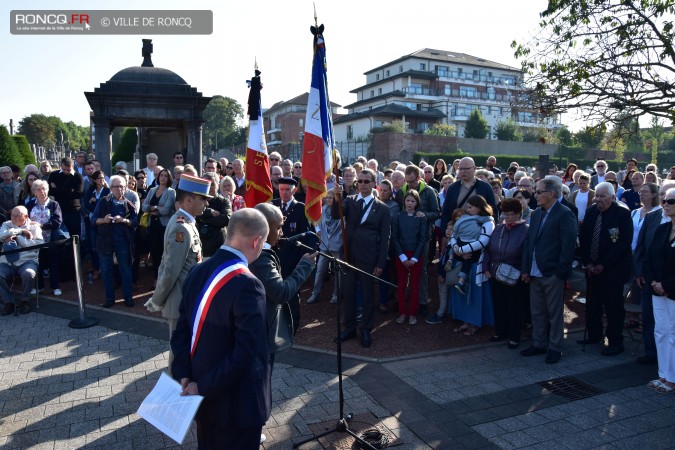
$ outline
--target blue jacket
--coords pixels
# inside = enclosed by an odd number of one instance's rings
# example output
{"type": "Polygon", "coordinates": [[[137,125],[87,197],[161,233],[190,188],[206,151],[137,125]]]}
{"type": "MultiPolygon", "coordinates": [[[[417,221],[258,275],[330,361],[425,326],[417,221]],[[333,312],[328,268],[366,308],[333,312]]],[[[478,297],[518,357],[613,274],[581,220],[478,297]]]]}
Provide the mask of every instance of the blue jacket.
{"type": "Polygon", "coordinates": [[[234,276],[224,288],[215,293],[201,330],[200,338],[194,356],[190,356],[193,311],[208,280],[222,264],[238,257],[232,252],[222,247],[208,260],[193,267],[184,282],[178,322],[171,339],[171,347],[175,356],[172,365],[172,374],[177,381],[185,377],[197,383],[199,392],[204,398],[198,412],[199,416],[218,426],[236,422],[240,427],[251,428],[261,427],[269,419],[271,408],[271,389],[266,314],[266,297],[263,285],[252,273],[247,272],[234,276]]]}

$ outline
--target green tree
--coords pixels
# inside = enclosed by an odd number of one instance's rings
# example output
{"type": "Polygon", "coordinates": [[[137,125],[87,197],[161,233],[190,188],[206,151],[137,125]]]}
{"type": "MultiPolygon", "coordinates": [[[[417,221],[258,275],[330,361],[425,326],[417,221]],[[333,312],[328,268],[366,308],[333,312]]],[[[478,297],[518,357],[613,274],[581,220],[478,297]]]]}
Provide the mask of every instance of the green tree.
{"type": "Polygon", "coordinates": [[[495,132],[497,139],[503,141],[522,141],[523,137],[517,124],[511,119],[507,119],[498,123],[495,132]]]}
{"type": "Polygon", "coordinates": [[[452,137],[456,136],[457,130],[455,126],[448,124],[435,123],[431,127],[427,129],[425,133],[426,135],[441,136],[452,137]]]}
{"type": "Polygon", "coordinates": [[[394,133],[406,133],[408,123],[401,120],[393,120],[391,123],[382,125],[381,127],[376,127],[371,129],[370,133],[376,134],[377,133],[393,132],[394,133]]]}
{"type": "Polygon", "coordinates": [[[4,125],[0,127],[0,166],[8,166],[12,164],[22,165],[22,160],[15,142],[10,135],[6,127],[4,125]]]}
{"type": "Polygon", "coordinates": [[[15,135],[11,136],[15,143],[20,156],[22,160],[22,168],[29,164],[36,164],[36,162],[34,154],[30,147],[29,143],[25,136],[21,135],[15,135]]]}
{"type": "Polygon", "coordinates": [[[540,30],[527,44],[512,42],[516,58],[521,59],[525,84],[541,102],[541,106],[548,111],[559,112],[580,108],[587,119],[595,121],[615,121],[623,116],[638,117],[647,114],[675,120],[675,87],[673,74],[675,70],[675,29],[673,22],[675,7],[673,0],[549,0],[547,9],[541,13],[540,30]]]}
{"type": "Polygon", "coordinates": [[[122,133],[119,145],[114,152],[112,156],[112,163],[114,164],[119,161],[127,162],[133,160],[133,156],[137,145],[137,133],[135,128],[131,127],[125,129],[122,133]]]}
{"type": "Polygon", "coordinates": [[[234,144],[233,139],[240,135],[237,122],[243,120],[244,114],[244,109],[237,101],[231,98],[218,95],[214,96],[205,109],[203,115],[205,122],[203,128],[203,137],[204,141],[212,150],[216,150],[216,144],[220,148],[234,144]],[[235,136],[230,136],[233,132],[235,136]]]}
{"type": "Polygon", "coordinates": [[[591,126],[586,126],[575,134],[576,140],[580,143],[582,147],[587,148],[597,148],[603,140],[605,136],[606,132],[606,125],[602,124],[591,126]]]}
{"type": "Polygon", "coordinates": [[[48,117],[42,114],[32,114],[32,115],[25,117],[19,121],[18,131],[20,134],[25,135],[29,142],[41,146],[48,146],[50,142],[56,142],[55,136],[54,121],[48,117]]]}
{"type": "Polygon", "coordinates": [[[467,120],[464,132],[464,138],[484,139],[487,137],[488,131],[488,127],[487,120],[484,119],[479,109],[474,109],[467,120]]]}
{"type": "Polygon", "coordinates": [[[574,137],[571,131],[566,127],[562,127],[555,132],[556,136],[559,143],[566,146],[570,146],[574,144],[574,137]]]}

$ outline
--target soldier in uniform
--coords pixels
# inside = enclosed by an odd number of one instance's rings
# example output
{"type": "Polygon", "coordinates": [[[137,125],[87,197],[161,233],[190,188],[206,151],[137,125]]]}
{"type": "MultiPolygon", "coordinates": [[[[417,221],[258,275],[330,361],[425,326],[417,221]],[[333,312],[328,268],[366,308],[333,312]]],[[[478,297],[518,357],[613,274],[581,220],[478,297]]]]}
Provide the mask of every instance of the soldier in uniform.
{"type": "MultiPolygon", "coordinates": [[[[274,199],[272,203],[276,206],[280,208],[284,219],[282,230],[285,237],[288,238],[310,231],[310,226],[307,218],[305,214],[305,207],[304,203],[297,201],[294,197],[297,185],[297,181],[292,177],[282,177],[278,179],[280,199],[274,199]]],[[[281,274],[284,279],[290,277],[305,251],[302,247],[290,246],[279,248],[277,254],[281,262],[281,274]]],[[[294,332],[297,332],[300,325],[300,317],[299,294],[296,294],[289,302],[293,320],[294,332]]],[[[308,238],[304,243],[311,246],[318,242],[308,238]]]]}
{"type": "MultiPolygon", "coordinates": [[[[158,271],[158,277],[156,287],[152,297],[144,304],[149,311],[156,312],[161,311],[163,317],[167,319],[169,327],[169,339],[175,330],[179,314],[179,307],[182,297],[181,293],[183,282],[191,268],[202,261],[202,252],[201,243],[195,221],[195,217],[203,213],[209,199],[212,198],[209,194],[210,181],[185,174],[180,179],[177,192],[177,202],[180,206],[177,212],[169,219],[164,236],[164,251],[162,261],[158,271]]],[[[169,359],[169,370],[174,356],[170,350],[169,359]]]]}

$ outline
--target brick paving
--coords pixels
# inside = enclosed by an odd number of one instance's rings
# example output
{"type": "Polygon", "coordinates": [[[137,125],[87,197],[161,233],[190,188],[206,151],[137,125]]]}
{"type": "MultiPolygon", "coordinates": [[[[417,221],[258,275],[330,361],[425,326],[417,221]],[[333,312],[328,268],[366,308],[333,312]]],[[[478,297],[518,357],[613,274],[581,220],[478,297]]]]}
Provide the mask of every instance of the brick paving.
{"type": "MultiPolygon", "coordinates": [[[[675,448],[675,395],[661,395],[647,389],[645,383],[656,376],[656,368],[636,365],[630,352],[611,358],[599,356],[599,346],[589,346],[585,353],[571,343],[558,365],[544,365],[543,357],[523,358],[499,343],[436,354],[388,360],[344,359],[345,412],[369,418],[402,441],[401,449],[490,448],[675,448]],[[602,390],[601,394],[574,402],[544,389],[537,382],[570,375],[602,390]]],[[[138,449],[170,448],[197,448],[193,429],[180,447],[134,413],[167,363],[166,325],[157,319],[136,317],[117,311],[90,309],[89,314],[100,319],[100,325],[86,329],[71,329],[67,320],[77,317],[77,310],[68,304],[44,300],[38,313],[0,318],[0,448],[70,449],[75,448],[138,449]]],[[[288,449],[298,440],[311,437],[318,423],[339,419],[335,356],[329,352],[298,348],[278,355],[273,376],[273,412],[264,430],[268,438],[264,449],[288,449]]],[[[320,443],[312,440],[301,449],[334,448],[342,433],[320,443]]],[[[574,342],[578,336],[571,335],[567,342],[574,342]]]]}

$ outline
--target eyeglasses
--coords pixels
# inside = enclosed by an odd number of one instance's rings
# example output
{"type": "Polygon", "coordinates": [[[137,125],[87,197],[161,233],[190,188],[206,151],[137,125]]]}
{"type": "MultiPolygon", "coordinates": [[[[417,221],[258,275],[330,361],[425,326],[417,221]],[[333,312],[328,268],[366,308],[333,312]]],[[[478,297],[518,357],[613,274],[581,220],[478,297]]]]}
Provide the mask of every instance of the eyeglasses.
{"type": "Polygon", "coordinates": [[[541,195],[541,194],[550,192],[552,191],[546,190],[536,190],[535,193],[537,195],[541,195]]]}
{"type": "Polygon", "coordinates": [[[181,155],[178,155],[174,156],[174,159],[183,159],[183,156],[181,155]]]}
{"type": "Polygon", "coordinates": [[[596,165],[597,168],[604,168],[607,166],[603,165],[596,165]]]}
{"type": "Polygon", "coordinates": [[[229,170],[233,170],[233,167],[231,166],[227,166],[226,169],[229,170]]]}
{"type": "Polygon", "coordinates": [[[532,187],[532,185],[528,184],[518,184],[517,187],[532,187]]]}
{"type": "Polygon", "coordinates": [[[671,205],[675,205],[675,199],[673,198],[669,198],[671,199],[664,199],[664,203],[673,206],[671,205]]]}
{"type": "Polygon", "coordinates": [[[127,187],[124,185],[114,185],[110,187],[113,188],[117,188],[121,189],[127,187]]]}
{"type": "Polygon", "coordinates": [[[372,183],[372,181],[370,180],[359,179],[356,181],[360,184],[365,184],[363,183],[369,184],[367,183],[372,183]]]}
{"type": "Polygon", "coordinates": [[[277,158],[269,158],[270,161],[278,161],[281,159],[277,158]]]}
{"type": "Polygon", "coordinates": [[[475,168],[475,166],[473,167],[458,167],[458,170],[470,170],[475,168]]]}
{"type": "Polygon", "coordinates": [[[297,165],[293,167],[297,169],[299,168],[302,168],[302,166],[297,165]]]}

